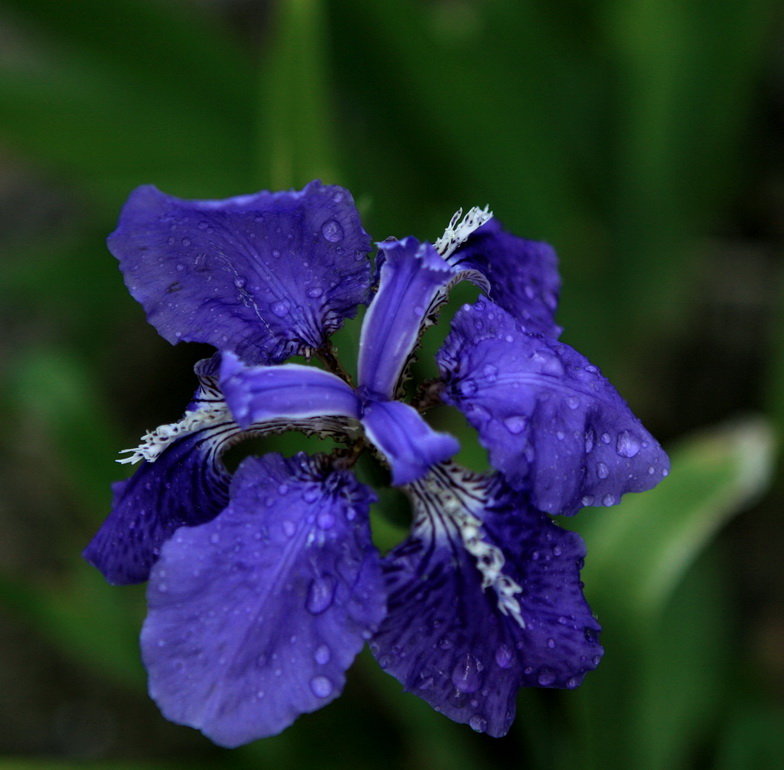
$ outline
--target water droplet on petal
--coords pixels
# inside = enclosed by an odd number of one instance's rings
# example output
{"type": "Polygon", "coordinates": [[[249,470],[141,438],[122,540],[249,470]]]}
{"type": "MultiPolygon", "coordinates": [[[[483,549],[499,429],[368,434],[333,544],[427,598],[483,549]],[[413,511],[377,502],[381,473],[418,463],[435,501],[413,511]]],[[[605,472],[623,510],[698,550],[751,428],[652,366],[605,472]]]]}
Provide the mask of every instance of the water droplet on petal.
{"type": "Polygon", "coordinates": [[[513,659],[513,652],[507,645],[503,644],[498,647],[495,653],[495,660],[498,666],[502,668],[507,668],[511,667],[513,659]]]}
{"type": "Polygon", "coordinates": [[[281,300],[275,302],[270,305],[270,309],[274,315],[281,318],[286,316],[290,309],[290,303],[285,300],[281,300]]]}
{"type": "Polygon", "coordinates": [[[463,396],[469,397],[475,394],[477,390],[477,384],[472,380],[465,380],[459,384],[459,390],[463,396]]]}
{"type": "Polygon", "coordinates": [[[321,232],[325,239],[331,242],[336,243],[343,239],[344,233],[342,226],[335,220],[328,220],[322,225],[321,232]]]}
{"type": "Polygon", "coordinates": [[[311,288],[307,292],[307,297],[315,299],[323,295],[323,288],[316,286],[311,288]]]}
{"type": "Polygon", "coordinates": [[[317,676],[310,680],[310,686],[313,693],[318,697],[325,698],[330,696],[333,691],[333,686],[331,682],[327,677],[321,676],[317,676]]]}
{"type": "Polygon", "coordinates": [[[609,470],[607,465],[603,462],[599,462],[596,467],[596,471],[597,475],[600,479],[604,479],[608,478],[609,474],[609,470]]]}
{"type": "Polygon", "coordinates": [[[481,664],[473,655],[466,653],[458,662],[454,668],[450,679],[459,692],[470,693],[475,692],[480,689],[481,679],[481,664]]]}
{"type": "Polygon", "coordinates": [[[486,728],[487,724],[487,720],[479,715],[473,715],[469,721],[469,725],[474,731],[479,733],[483,732],[486,728]]]}
{"type": "Polygon", "coordinates": [[[520,415],[515,415],[507,417],[502,421],[509,432],[516,435],[520,433],[525,429],[527,422],[527,417],[520,415]]]}
{"type": "Polygon", "coordinates": [[[332,577],[328,575],[321,578],[315,579],[311,582],[306,600],[306,609],[313,615],[319,614],[327,610],[332,604],[334,597],[336,586],[336,580],[332,577]]]}
{"type": "Polygon", "coordinates": [[[335,522],[335,518],[333,514],[327,511],[323,511],[317,515],[317,523],[320,528],[324,530],[328,530],[331,529],[335,522]]]}
{"type": "Polygon", "coordinates": [[[496,381],[497,377],[498,371],[497,367],[492,364],[487,363],[483,368],[483,372],[485,377],[491,382],[496,381]]]}
{"type": "Polygon", "coordinates": [[[314,658],[316,662],[322,665],[328,663],[331,658],[331,651],[327,645],[320,645],[316,650],[314,654],[314,658]]]}
{"type": "Polygon", "coordinates": [[[549,686],[553,684],[556,680],[556,676],[554,672],[550,669],[546,668],[541,668],[537,676],[537,681],[539,685],[544,686],[549,686]]]}
{"type": "Polygon", "coordinates": [[[624,430],[618,434],[616,444],[616,451],[619,456],[630,458],[638,454],[640,450],[640,441],[628,431],[624,430]]]}
{"type": "Polygon", "coordinates": [[[608,493],[603,496],[602,500],[602,504],[607,507],[611,506],[615,504],[615,499],[613,495],[608,493]]]}
{"type": "Polygon", "coordinates": [[[294,523],[289,520],[285,520],[282,524],[282,528],[285,535],[290,538],[294,535],[296,531],[296,527],[294,523]]]}
{"type": "Polygon", "coordinates": [[[306,502],[311,503],[315,501],[319,498],[320,494],[319,488],[314,486],[306,489],[303,493],[302,497],[306,502]]]}

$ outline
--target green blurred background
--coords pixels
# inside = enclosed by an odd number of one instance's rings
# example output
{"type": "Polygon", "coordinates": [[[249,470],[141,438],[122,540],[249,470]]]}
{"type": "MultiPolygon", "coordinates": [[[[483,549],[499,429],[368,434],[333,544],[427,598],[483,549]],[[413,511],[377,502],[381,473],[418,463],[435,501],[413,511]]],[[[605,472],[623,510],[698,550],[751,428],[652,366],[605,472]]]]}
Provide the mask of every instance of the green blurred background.
{"type": "Polygon", "coordinates": [[[776,449],[784,418],[784,151],[784,5],[773,0],[277,0],[0,0],[0,416],[0,767],[447,768],[775,768],[784,756],[784,622],[780,456],[776,449]],[[196,732],[166,723],[148,699],[136,644],[144,609],[144,587],[110,588],[78,555],[109,509],[109,482],[124,474],[113,459],[146,429],[177,418],[193,389],[191,366],[205,352],[197,346],[170,347],[156,335],[126,291],[104,242],[130,189],[145,182],[182,197],[211,198],[300,185],[315,177],[350,187],[374,239],[411,234],[434,240],[458,207],[489,204],[510,230],[553,243],[561,256],[563,338],[599,364],[673,456],[673,473],[656,491],[563,523],[582,532],[588,543],[586,594],[604,626],[605,660],[577,692],[524,691],[510,736],[497,741],[446,721],[382,673],[365,653],[352,670],[344,698],[275,737],[232,752],[216,748],[196,732]]]}

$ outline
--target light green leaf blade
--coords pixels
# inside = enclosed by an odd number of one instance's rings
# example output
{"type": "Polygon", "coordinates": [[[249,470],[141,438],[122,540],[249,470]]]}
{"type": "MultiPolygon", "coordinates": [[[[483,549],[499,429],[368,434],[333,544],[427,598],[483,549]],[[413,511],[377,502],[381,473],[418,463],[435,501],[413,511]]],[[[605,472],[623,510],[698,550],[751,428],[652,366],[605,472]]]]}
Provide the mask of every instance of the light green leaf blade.
{"type": "Polygon", "coordinates": [[[671,475],[655,489],[640,495],[627,495],[619,507],[584,513],[581,529],[588,543],[588,557],[583,575],[593,597],[615,603],[624,602],[631,613],[638,618],[650,619],[662,610],[685,572],[710,541],[719,528],[765,490],[772,476],[774,452],[773,434],[766,421],[751,418],[718,427],[688,439],[673,451],[671,475]]]}

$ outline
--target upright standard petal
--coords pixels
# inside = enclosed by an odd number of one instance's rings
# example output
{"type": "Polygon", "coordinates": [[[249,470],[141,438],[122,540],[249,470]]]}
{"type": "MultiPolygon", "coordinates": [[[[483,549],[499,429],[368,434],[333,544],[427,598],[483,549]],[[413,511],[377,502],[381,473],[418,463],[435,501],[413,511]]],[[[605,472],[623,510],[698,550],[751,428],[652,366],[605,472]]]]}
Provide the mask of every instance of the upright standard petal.
{"type": "Polygon", "coordinates": [[[381,265],[379,289],[369,307],[362,326],[358,366],[358,378],[359,386],[376,395],[393,398],[408,361],[428,320],[434,302],[454,277],[453,270],[429,243],[422,243],[410,237],[399,241],[388,241],[379,244],[381,265]]]}
{"type": "Polygon", "coordinates": [[[122,211],[118,227],[108,240],[109,248],[118,259],[130,293],[142,304],[152,325],[172,344],[182,340],[209,343],[222,350],[231,350],[248,362],[271,363],[318,348],[368,297],[370,278],[369,254],[371,241],[361,226],[351,195],[343,188],[312,182],[300,192],[265,192],[218,201],[188,201],[165,195],[150,185],[135,189],[122,211]]]}
{"type": "Polygon", "coordinates": [[[221,386],[227,402],[235,418],[244,428],[256,422],[272,419],[302,419],[333,416],[358,420],[360,407],[356,393],[347,383],[332,373],[310,366],[292,364],[246,367],[235,355],[224,353],[221,368],[221,386]]]}
{"type": "Polygon", "coordinates": [[[506,734],[515,716],[515,697],[520,686],[576,688],[586,672],[596,667],[603,653],[598,641],[599,627],[583,597],[579,575],[585,551],[581,537],[556,526],[546,515],[532,508],[523,493],[509,489],[498,476],[488,478],[445,463],[410,489],[415,515],[411,536],[382,560],[389,594],[387,616],[370,645],[380,665],[412,692],[455,721],[496,737],[506,734]]]}
{"type": "Polygon", "coordinates": [[[152,573],[148,595],[150,610],[142,632],[143,656],[150,675],[150,692],[168,719],[198,728],[219,745],[231,747],[280,732],[302,714],[321,708],[341,693],[347,668],[385,615],[385,601],[378,554],[371,542],[367,511],[374,495],[347,471],[334,472],[322,460],[301,454],[287,460],[278,455],[245,459],[232,480],[230,505],[217,518],[204,526],[179,530],[163,547],[161,558],[152,573]]]}
{"type": "Polygon", "coordinates": [[[361,422],[369,439],[385,457],[391,468],[393,484],[398,486],[410,483],[421,477],[434,465],[451,457],[459,451],[459,442],[451,435],[434,431],[414,408],[402,402],[370,399],[364,403],[361,422]]]}
{"type": "Polygon", "coordinates": [[[575,350],[550,338],[526,333],[510,314],[483,297],[474,306],[464,306],[453,319],[452,329],[436,359],[445,382],[442,399],[461,409],[479,433],[480,442],[488,449],[492,466],[501,471],[512,486],[530,488],[533,505],[549,513],[571,515],[585,505],[613,505],[627,492],[640,492],[654,487],[670,470],[666,454],[599,370],[575,350]]]}
{"type": "Polygon", "coordinates": [[[562,330],[555,322],[555,314],[560,288],[560,278],[557,267],[557,257],[553,248],[547,243],[527,240],[513,235],[505,231],[497,219],[493,218],[471,234],[463,245],[457,248],[449,260],[451,264],[464,270],[474,270],[485,276],[490,286],[489,295],[500,306],[522,323],[527,331],[540,333],[556,339],[562,330]]]}

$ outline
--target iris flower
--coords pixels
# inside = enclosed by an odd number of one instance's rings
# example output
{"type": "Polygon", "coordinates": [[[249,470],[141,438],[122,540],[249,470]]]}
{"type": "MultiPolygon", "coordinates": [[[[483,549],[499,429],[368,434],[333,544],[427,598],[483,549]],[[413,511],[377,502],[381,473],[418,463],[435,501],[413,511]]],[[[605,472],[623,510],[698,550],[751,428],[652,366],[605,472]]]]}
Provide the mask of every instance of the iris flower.
{"type": "Polygon", "coordinates": [[[390,239],[379,243],[374,268],[368,258],[373,246],[347,190],[313,181],[301,191],[266,192],[219,201],[185,201],[146,186],[133,191],[108,242],[130,291],[165,340],[209,343],[216,355],[196,364],[197,389],[181,420],[151,430],[124,461],[141,464],[132,477],[114,484],[112,512],[84,553],[113,585],[148,581],[149,611],[140,638],[152,696],[168,719],[200,729],[217,744],[231,747],[278,733],[302,714],[321,708],[340,694],[351,662],[367,642],[381,667],[443,715],[494,736],[506,734],[514,718],[516,693],[522,686],[574,688],[600,661],[599,627],[584,598],[579,575],[586,549],[580,536],[557,525],[550,515],[573,515],[584,506],[616,504],[624,493],[652,488],[668,471],[668,457],[597,368],[560,339],[554,316],[560,284],[552,248],[507,233],[487,209],[457,213],[436,243],[390,239]],[[408,537],[382,556],[371,539],[369,511],[378,496],[354,474],[357,459],[367,450],[388,469],[390,482],[410,499],[412,522],[408,537]],[[458,310],[436,361],[439,373],[405,402],[410,365],[425,329],[435,322],[452,286],[465,279],[481,287],[482,297],[458,310]],[[221,461],[226,449],[246,439],[291,430],[332,437],[337,450],[313,454],[247,456],[232,474],[221,461]],[[483,474],[457,465],[458,439],[433,429],[423,415],[438,403],[457,407],[476,431],[493,469],[483,474]],[[366,303],[355,384],[335,355],[329,336],[366,303]],[[308,364],[286,362],[297,355],[308,364]]]}

